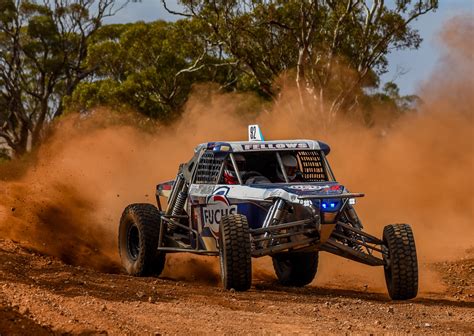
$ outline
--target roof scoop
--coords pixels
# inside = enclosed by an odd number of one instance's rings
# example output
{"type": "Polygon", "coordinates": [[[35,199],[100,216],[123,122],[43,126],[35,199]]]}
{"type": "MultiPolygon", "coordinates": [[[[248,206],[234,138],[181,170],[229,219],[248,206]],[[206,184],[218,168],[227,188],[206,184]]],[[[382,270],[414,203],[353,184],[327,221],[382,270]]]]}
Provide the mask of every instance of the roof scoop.
{"type": "Polygon", "coordinates": [[[264,141],[264,138],[259,126],[260,125],[254,124],[256,125],[249,125],[248,128],[248,141],[251,142],[255,142],[264,141]]]}

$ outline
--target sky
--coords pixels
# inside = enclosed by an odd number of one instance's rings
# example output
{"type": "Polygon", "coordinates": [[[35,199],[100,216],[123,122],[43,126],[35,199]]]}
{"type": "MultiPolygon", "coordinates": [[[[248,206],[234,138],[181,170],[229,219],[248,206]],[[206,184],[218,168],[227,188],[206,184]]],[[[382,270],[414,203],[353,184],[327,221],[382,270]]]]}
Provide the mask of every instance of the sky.
{"type": "MultiPolygon", "coordinates": [[[[440,0],[439,8],[436,12],[432,12],[420,17],[413,25],[420,33],[424,40],[419,49],[415,50],[394,51],[388,56],[389,62],[389,72],[385,74],[381,77],[383,83],[389,81],[395,81],[400,88],[400,93],[404,95],[416,93],[423,82],[427,80],[434,69],[441,54],[442,48],[438,36],[445,22],[456,15],[463,14],[469,14],[474,15],[474,0],[440,0]]],[[[178,19],[177,17],[168,13],[163,7],[161,0],[141,0],[141,2],[133,2],[107,22],[122,23],[140,21],[144,21],[148,22],[160,19],[169,21],[178,19]]],[[[175,0],[167,0],[168,8],[178,10],[179,8],[175,0]]],[[[474,36],[466,42],[472,44],[474,49],[474,36]]]]}

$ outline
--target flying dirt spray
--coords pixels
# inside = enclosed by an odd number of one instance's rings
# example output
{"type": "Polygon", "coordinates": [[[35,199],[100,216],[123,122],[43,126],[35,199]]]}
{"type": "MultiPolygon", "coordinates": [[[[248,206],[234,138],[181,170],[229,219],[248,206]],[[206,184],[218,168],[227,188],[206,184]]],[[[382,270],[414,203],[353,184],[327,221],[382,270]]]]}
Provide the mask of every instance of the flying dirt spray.
{"type": "MultiPolygon", "coordinates": [[[[432,78],[419,92],[425,103],[416,114],[403,116],[381,135],[380,129],[369,129],[342,121],[329,131],[320,131],[317,117],[301,110],[299,100],[292,89],[285,89],[271,110],[256,118],[268,139],[299,138],[321,139],[331,145],[332,151],[329,157],[338,179],[352,191],[365,192],[367,197],[359,201],[357,208],[368,232],[380,235],[384,225],[395,222],[406,222],[413,226],[421,264],[455,257],[474,244],[473,201],[473,133],[474,79],[473,54],[465,39],[474,32],[471,16],[452,21],[442,36],[447,51],[432,78]]],[[[118,271],[117,231],[120,214],[127,204],[135,202],[153,202],[155,183],[174,177],[178,164],[189,159],[197,143],[215,140],[243,140],[246,135],[247,121],[237,116],[242,103],[256,98],[232,94],[210,94],[204,102],[201,91],[190,98],[182,119],[172,127],[158,127],[153,135],[144,133],[132,126],[109,125],[105,122],[113,113],[99,109],[86,118],[72,116],[61,121],[53,134],[38,151],[36,160],[23,174],[8,172],[9,166],[3,167],[0,194],[0,236],[20,241],[39,250],[59,257],[69,263],[89,266],[106,271],[118,271]]],[[[368,283],[375,288],[383,288],[383,272],[333,256],[330,263],[323,261],[315,283],[319,285],[335,284],[338,278],[353,279],[352,284],[368,283]]],[[[201,258],[184,259],[170,258],[166,275],[177,278],[189,278],[190,266],[198,264],[212,282],[217,279],[217,269],[212,258],[204,262],[201,258]]],[[[267,279],[268,263],[259,261],[256,278],[267,279]]],[[[420,290],[432,289],[429,285],[430,280],[422,274],[420,290]]],[[[204,274],[191,275],[197,280],[204,274]]],[[[348,281],[340,281],[346,287],[348,281]]]]}

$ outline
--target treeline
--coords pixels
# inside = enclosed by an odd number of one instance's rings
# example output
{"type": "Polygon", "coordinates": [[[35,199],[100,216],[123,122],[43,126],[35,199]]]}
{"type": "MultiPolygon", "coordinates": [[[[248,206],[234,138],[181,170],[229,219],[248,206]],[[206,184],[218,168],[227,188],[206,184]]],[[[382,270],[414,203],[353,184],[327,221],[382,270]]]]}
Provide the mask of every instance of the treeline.
{"type": "Polygon", "coordinates": [[[297,88],[302,106],[310,113],[323,111],[328,125],[340,114],[355,114],[367,125],[373,124],[374,114],[380,106],[396,115],[411,110],[416,102],[416,96],[401,97],[395,83],[389,83],[380,89],[380,76],[388,70],[387,54],[393,49],[417,49],[423,39],[411,25],[414,19],[437,8],[437,0],[403,0],[387,5],[382,1],[355,0],[247,1],[187,0],[180,1],[182,12],[171,12],[181,18],[175,22],[136,23],[104,25],[104,19],[113,15],[127,4],[112,0],[0,0],[0,137],[14,156],[21,155],[40,142],[49,123],[69,110],[82,111],[101,105],[134,110],[162,122],[171,122],[180,114],[194,84],[212,82],[221,92],[252,92],[266,100],[276,100],[282,88],[282,77],[297,88]]]}

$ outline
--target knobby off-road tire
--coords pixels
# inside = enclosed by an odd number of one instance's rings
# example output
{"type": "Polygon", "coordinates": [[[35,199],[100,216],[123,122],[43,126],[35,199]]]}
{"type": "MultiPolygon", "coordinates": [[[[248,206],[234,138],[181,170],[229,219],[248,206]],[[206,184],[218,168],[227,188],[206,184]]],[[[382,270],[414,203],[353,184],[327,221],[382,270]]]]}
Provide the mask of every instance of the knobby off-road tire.
{"type": "Polygon", "coordinates": [[[163,270],[165,263],[165,253],[157,252],[160,224],[161,226],[160,214],[156,207],[151,204],[131,204],[125,208],[120,219],[119,236],[119,251],[123,267],[130,274],[136,276],[141,276],[160,275],[163,270]]]}
{"type": "Polygon", "coordinates": [[[388,249],[388,255],[385,259],[388,263],[384,268],[386,282],[389,295],[393,300],[406,300],[416,297],[418,290],[418,269],[416,248],[413,233],[409,224],[393,224],[385,226],[383,233],[383,240],[385,245],[388,249]]]}
{"type": "Polygon", "coordinates": [[[250,234],[247,219],[244,215],[236,214],[231,214],[222,218],[220,225],[220,236],[219,247],[221,274],[223,286],[227,290],[233,289],[237,291],[246,291],[251,287],[252,275],[250,234]]]}
{"type": "Polygon", "coordinates": [[[274,270],[280,283],[285,286],[302,287],[312,282],[317,272],[319,256],[317,252],[307,252],[303,253],[286,253],[278,254],[272,257],[274,270]]]}

